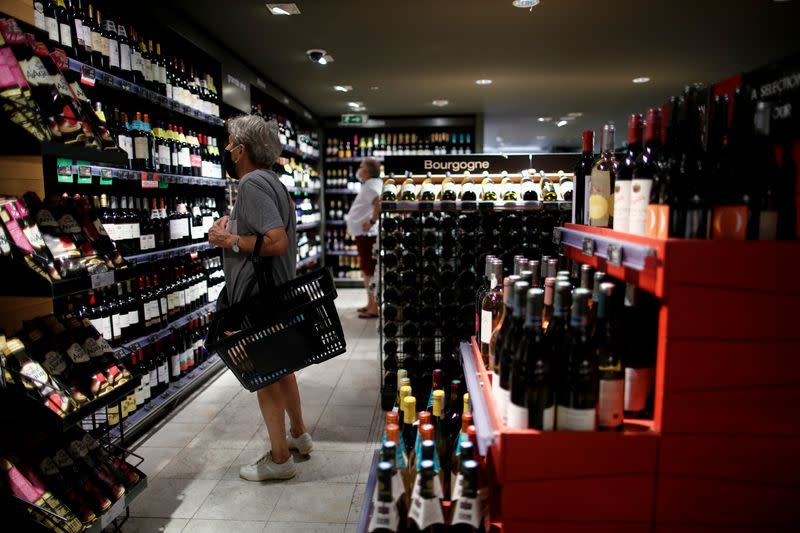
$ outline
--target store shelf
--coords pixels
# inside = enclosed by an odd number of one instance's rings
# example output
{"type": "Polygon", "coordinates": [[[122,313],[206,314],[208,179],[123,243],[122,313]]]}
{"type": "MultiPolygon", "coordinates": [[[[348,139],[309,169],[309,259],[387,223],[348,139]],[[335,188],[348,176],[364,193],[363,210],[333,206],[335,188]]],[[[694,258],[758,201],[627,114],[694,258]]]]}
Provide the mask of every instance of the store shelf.
{"type": "Polygon", "coordinates": [[[381,210],[385,212],[443,211],[476,211],[485,209],[495,211],[534,211],[543,210],[566,211],[571,210],[571,202],[559,201],[554,202],[524,201],[513,202],[505,201],[486,202],[482,201],[473,202],[463,201],[438,201],[381,201],[381,210]]]}
{"type": "Polygon", "coordinates": [[[490,447],[494,443],[500,424],[494,408],[490,405],[491,401],[486,391],[491,391],[491,386],[474,338],[471,343],[462,342],[460,346],[461,357],[465,380],[473,410],[473,420],[476,430],[479,451],[482,456],[486,456],[490,447]]]}
{"type": "Polygon", "coordinates": [[[193,320],[200,317],[208,312],[216,310],[216,302],[212,302],[194,311],[184,315],[168,323],[166,327],[156,332],[133,339],[120,345],[123,351],[129,351],[152,344],[157,341],[170,335],[173,330],[181,328],[193,320]]]}
{"type": "Polygon", "coordinates": [[[322,254],[315,255],[296,262],[296,269],[304,268],[315,262],[317,262],[322,259],[322,254]]]}
{"type": "Polygon", "coordinates": [[[203,383],[218,373],[222,369],[226,367],[223,362],[216,354],[211,357],[178,381],[170,384],[167,390],[158,396],[151,399],[149,403],[135,412],[120,423],[121,427],[117,426],[108,433],[112,443],[119,444],[123,439],[128,439],[139,433],[152,422],[164,416],[167,411],[172,408],[185,396],[195,390],[203,383]]]}
{"type": "Polygon", "coordinates": [[[216,126],[223,126],[224,122],[221,118],[207,114],[191,108],[148,89],[129,82],[118,77],[85,64],[69,57],[68,64],[70,70],[81,74],[81,82],[88,85],[100,84],[120,91],[125,92],[149,101],[164,108],[216,126]]]}
{"type": "Polygon", "coordinates": [[[321,226],[321,222],[312,222],[314,223],[302,224],[298,224],[296,227],[296,231],[306,231],[316,229],[320,227],[321,226]]]}
{"type": "MultiPolygon", "coordinates": [[[[325,160],[326,163],[354,163],[363,161],[367,157],[354,157],[346,158],[330,157],[326,157],[325,160]]],[[[381,162],[384,161],[384,157],[380,156],[367,156],[375,159],[381,162]]]]}
{"type": "MultiPolygon", "coordinates": [[[[165,173],[154,171],[149,171],[126,169],[97,165],[72,165],[71,174],[79,177],[96,177],[100,180],[112,180],[108,182],[98,183],[102,185],[112,185],[114,180],[142,182],[149,181],[157,181],[168,184],[199,186],[226,187],[226,179],[220,179],[165,173]]],[[[59,167],[60,173],[66,170],[59,167]]],[[[62,153],[58,156],[66,158],[62,153]]]]}
{"type": "Polygon", "coordinates": [[[0,296],[41,296],[53,298],[60,298],[93,289],[105,287],[121,281],[126,281],[136,276],[136,269],[131,266],[96,274],[68,278],[53,282],[41,276],[23,264],[3,256],[0,260],[0,269],[5,275],[0,278],[0,296]]]}
{"type": "Polygon", "coordinates": [[[335,227],[345,227],[346,225],[346,221],[342,220],[331,220],[325,222],[326,226],[335,227]]]}
{"type": "Polygon", "coordinates": [[[128,256],[124,259],[136,265],[160,260],[215,248],[207,242],[202,242],[168,249],[149,252],[128,256]]]}
{"type": "Polygon", "coordinates": [[[310,160],[319,161],[319,154],[315,155],[310,154],[306,154],[302,152],[297,148],[287,145],[282,145],[282,153],[287,154],[291,157],[296,157],[310,160]]]}
{"type": "Polygon", "coordinates": [[[113,150],[103,151],[80,146],[69,145],[54,141],[46,141],[41,143],[40,148],[42,156],[52,156],[79,161],[86,161],[97,163],[112,165],[116,167],[120,167],[126,165],[128,160],[126,154],[120,150],[113,150]]]}
{"type": "Polygon", "coordinates": [[[349,189],[327,189],[325,190],[326,194],[347,195],[352,195],[354,196],[358,194],[358,191],[353,191],[349,189]]]}
{"type": "Polygon", "coordinates": [[[126,491],[125,495],[121,498],[107,511],[101,515],[98,519],[82,532],[84,533],[100,533],[103,531],[125,512],[128,507],[144,492],[148,485],[148,479],[146,475],[137,469],[140,476],[140,480],[137,484],[126,491]]]}
{"type": "Polygon", "coordinates": [[[292,187],[286,187],[289,192],[293,194],[317,194],[315,195],[321,194],[321,189],[315,188],[317,189],[309,189],[298,187],[290,186],[292,187]]]}
{"type": "Polygon", "coordinates": [[[380,455],[380,450],[375,450],[372,459],[362,502],[362,506],[359,515],[359,520],[356,529],[356,533],[368,533],[369,521],[372,508],[373,496],[377,483],[377,467],[380,455]]]}

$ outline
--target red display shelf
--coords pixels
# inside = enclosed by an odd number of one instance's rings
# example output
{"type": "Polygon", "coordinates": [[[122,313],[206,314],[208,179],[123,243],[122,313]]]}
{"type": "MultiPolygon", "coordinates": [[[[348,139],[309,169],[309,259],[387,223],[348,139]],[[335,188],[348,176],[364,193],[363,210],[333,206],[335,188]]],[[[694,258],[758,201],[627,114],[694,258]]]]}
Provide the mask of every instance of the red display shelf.
{"type": "Polygon", "coordinates": [[[800,260],[800,242],[717,241],[645,238],[587,226],[567,225],[562,240],[566,254],[573,260],[592,265],[618,279],[628,281],[657,296],[662,304],[659,321],[654,428],[660,435],[656,478],[654,526],[657,532],[728,527],[800,529],[800,517],[795,504],[800,494],[800,417],[800,330],[797,326],[796,302],[800,287],[787,273],[795,271],[800,260]],[[606,251],[608,243],[623,251],[621,264],[610,264],[606,251]],[[631,261],[626,263],[626,249],[630,249],[631,261]]]}
{"type": "Polygon", "coordinates": [[[561,531],[585,529],[588,525],[618,531],[647,531],[652,521],[659,434],[654,431],[652,421],[626,421],[626,430],[620,433],[541,432],[534,430],[516,430],[502,426],[490,395],[491,382],[473,337],[470,351],[471,361],[464,368],[475,368],[479,385],[470,388],[473,405],[478,401],[495,435],[487,456],[490,469],[490,519],[502,523],[503,532],[546,530],[561,531]]]}

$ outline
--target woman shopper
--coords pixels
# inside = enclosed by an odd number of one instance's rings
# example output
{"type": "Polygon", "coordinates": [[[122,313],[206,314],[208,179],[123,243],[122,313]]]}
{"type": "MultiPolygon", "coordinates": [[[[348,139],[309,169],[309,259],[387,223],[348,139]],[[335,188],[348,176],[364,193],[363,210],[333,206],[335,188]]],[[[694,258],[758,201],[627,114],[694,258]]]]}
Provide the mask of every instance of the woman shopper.
{"type": "MultiPolygon", "coordinates": [[[[271,169],[281,152],[277,123],[273,121],[268,122],[256,115],[244,115],[227,120],[228,142],[225,148],[226,170],[234,179],[240,178],[237,198],[230,216],[219,218],[209,231],[209,243],[223,249],[226,290],[221,294],[218,306],[231,305],[248,299],[259,292],[253,264],[250,260],[258,234],[264,235],[259,255],[272,257],[271,272],[276,286],[295,278],[296,260],[296,212],[288,192],[271,169]]],[[[293,373],[257,391],[257,398],[271,444],[271,450],[253,464],[240,466],[240,477],[253,481],[291,478],[295,476],[295,464],[289,449],[297,450],[302,454],[308,454],[312,449],[312,438],[307,432],[303,419],[299,389],[293,373]],[[291,423],[288,439],[285,428],[285,416],[287,412],[291,423]]]]}
{"type": "Polygon", "coordinates": [[[361,271],[363,275],[368,301],[366,306],[358,309],[359,318],[377,318],[379,314],[377,302],[370,290],[370,285],[375,269],[376,263],[373,253],[373,247],[376,241],[377,231],[376,224],[380,206],[380,198],[382,190],[382,182],[380,178],[380,164],[375,158],[364,158],[356,173],[362,185],[345,218],[348,232],[355,237],[361,271]]]}

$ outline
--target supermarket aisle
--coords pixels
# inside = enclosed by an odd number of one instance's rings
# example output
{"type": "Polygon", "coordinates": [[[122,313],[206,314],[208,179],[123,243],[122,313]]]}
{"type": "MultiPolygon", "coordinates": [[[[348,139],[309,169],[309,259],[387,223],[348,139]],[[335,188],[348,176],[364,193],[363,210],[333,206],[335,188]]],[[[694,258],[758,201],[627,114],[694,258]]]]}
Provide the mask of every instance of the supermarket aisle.
{"type": "Polygon", "coordinates": [[[141,440],[136,452],[146,458],[142,468],[150,476],[148,489],[131,507],[131,518],[124,527],[125,533],[144,532],[191,533],[233,531],[244,533],[312,532],[337,533],[355,531],[372,455],[382,427],[379,405],[379,366],[376,321],[357,319],[356,310],[364,298],[362,289],[339,290],[338,304],[348,344],[347,353],[323,364],[305,369],[298,375],[305,419],[314,440],[314,450],[308,458],[295,455],[298,476],[287,482],[252,483],[238,478],[239,464],[255,461],[269,448],[255,396],[242,388],[228,370],[141,440]]]}

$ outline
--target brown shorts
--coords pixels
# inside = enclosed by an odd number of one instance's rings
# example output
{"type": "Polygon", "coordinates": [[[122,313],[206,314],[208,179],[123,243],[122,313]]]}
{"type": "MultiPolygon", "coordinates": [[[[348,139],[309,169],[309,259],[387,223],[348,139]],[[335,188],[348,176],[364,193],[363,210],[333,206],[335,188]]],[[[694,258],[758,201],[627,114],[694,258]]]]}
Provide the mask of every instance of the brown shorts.
{"type": "Polygon", "coordinates": [[[360,264],[360,268],[363,274],[370,277],[374,275],[376,261],[373,255],[373,247],[376,241],[376,236],[356,236],[355,238],[360,264]]]}

